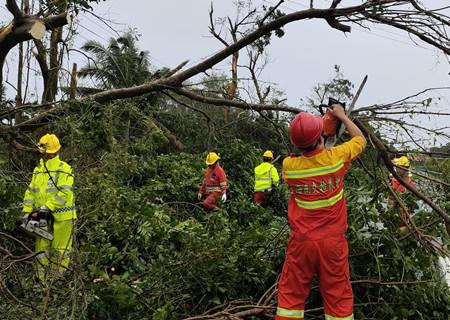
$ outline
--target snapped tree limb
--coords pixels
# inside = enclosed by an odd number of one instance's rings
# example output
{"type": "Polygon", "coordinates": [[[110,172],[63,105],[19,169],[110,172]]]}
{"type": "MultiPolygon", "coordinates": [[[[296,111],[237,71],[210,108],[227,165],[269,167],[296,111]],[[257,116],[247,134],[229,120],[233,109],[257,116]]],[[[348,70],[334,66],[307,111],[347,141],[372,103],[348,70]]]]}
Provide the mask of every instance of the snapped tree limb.
{"type": "Polygon", "coordinates": [[[44,37],[46,31],[55,29],[71,23],[72,17],[72,13],[66,12],[57,15],[46,17],[40,17],[31,15],[27,15],[19,9],[15,0],[7,0],[7,7],[14,17],[11,22],[0,30],[0,87],[3,83],[2,72],[3,67],[6,57],[11,49],[15,47],[19,43],[33,39],[40,40],[44,37]]]}

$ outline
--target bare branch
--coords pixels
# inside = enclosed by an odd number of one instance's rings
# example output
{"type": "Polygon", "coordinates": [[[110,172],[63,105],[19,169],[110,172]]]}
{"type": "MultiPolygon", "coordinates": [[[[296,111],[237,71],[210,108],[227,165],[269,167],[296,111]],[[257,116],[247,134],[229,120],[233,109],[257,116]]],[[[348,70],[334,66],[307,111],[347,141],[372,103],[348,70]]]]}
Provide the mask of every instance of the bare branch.
{"type": "Polygon", "coordinates": [[[260,111],[264,110],[268,110],[283,111],[295,113],[301,112],[302,110],[295,108],[282,105],[273,105],[255,104],[231,100],[217,98],[213,98],[202,95],[189,91],[182,89],[174,89],[173,91],[179,94],[187,97],[193,100],[218,106],[228,106],[235,107],[241,109],[260,111]]]}
{"type": "Polygon", "coordinates": [[[326,18],[327,23],[333,28],[343,32],[349,32],[351,31],[351,27],[343,24],[336,20],[337,19],[332,18],[328,18],[327,20],[326,18]]]}
{"type": "Polygon", "coordinates": [[[342,0],[333,0],[332,4],[331,4],[330,8],[334,8],[332,9],[336,8],[341,1],[342,0]]]}
{"type": "Polygon", "coordinates": [[[172,100],[176,102],[176,103],[185,107],[201,114],[207,119],[207,122],[213,122],[210,116],[205,112],[204,111],[189,105],[183,102],[171,95],[165,92],[163,93],[170,98],[172,100]]]}
{"type": "MultiPolygon", "coordinates": [[[[409,172],[420,177],[433,182],[450,187],[450,183],[448,183],[444,181],[428,176],[420,173],[411,169],[409,169],[409,172]]],[[[400,168],[402,168],[401,167],[394,165],[395,167],[400,168]]]]}
{"type": "Polygon", "coordinates": [[[272,15],[273,12],[283,3],[284,3],[284,0],[280,0],[275,6],[270,9],[268,13],[264,16],[258,24],[261,28],[262,25],[264,25],[265,20],[272,15]]]}
{"type": "Polygon", "coordinates": [[[168,78],[175,74],[185,66],[189,61],[190,60],[187,60],[181,63],[177,66],[174,68],[170,70],[169,71],[167,74],[165,74],[163,78],[168,78]]]}
{"type": "Polygon", "coordinates": [[[450,46],[444,44],[437,40],[432,36],[420,30],[411,27],[404,23],[397,22],[393,19],[389,19],[381,15],[372,14],[366,11],[362,14],[371,19],[382,23],[386,25],[390,25],[398,29],[404,30],[411,34],[415,35],[423,41],[443,51],[445,54],[450,55],[450,46]]]}
{"type": "Polygon", "coordinates": [[[416,0],[410,0],[411,4],[420,12],[421,12],[434,19],[435,19],[445,25],[450,26],[450,21],[445,19],[431,11],[425,9],[421,7],[420,6],[416,0]]]}
{"type": "Polygon", "coordinates": [[[15,0],[6,0],[6,6],[9,11],[13,14],[14,18],[21,18],[24,14],[20,9],[17,4],[15,0]]]}
{"type": "Polygon", "coordinates": [[[211,7],[209,13],[210,24],[209,29],[210,33],[226,47],[228,47],[229,44],[217,33],[215,29],[215,25],[213,19],[213,4],[211,1],[211,7]]]}

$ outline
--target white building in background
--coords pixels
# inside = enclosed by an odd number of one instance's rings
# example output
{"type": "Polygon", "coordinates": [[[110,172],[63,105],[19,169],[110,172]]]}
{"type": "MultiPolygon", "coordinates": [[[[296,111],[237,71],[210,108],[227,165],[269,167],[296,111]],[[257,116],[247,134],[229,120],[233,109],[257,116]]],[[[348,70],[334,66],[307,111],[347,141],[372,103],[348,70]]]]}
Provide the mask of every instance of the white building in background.
{"type": "Polygon", "coordinates": [[[450,286],[450,258],[448,257],[439,257],[438,259],[438,263],[441,270],[442,270],[443,276],[447,284],[450,286]]]}

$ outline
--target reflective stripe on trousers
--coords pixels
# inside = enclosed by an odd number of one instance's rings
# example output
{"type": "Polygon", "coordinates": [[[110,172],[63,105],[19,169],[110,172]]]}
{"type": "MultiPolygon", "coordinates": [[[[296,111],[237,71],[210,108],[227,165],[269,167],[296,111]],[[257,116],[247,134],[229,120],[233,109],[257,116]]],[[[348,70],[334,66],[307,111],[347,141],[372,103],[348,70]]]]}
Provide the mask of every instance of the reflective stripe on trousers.
{"type": "Polygon", "coordinates": [[[325,319],[328,320],[353,320],[354,318],[352,313],[350,316],[344,317],[334,317],[330,315],[326,314],[325,315],[325,319]]]}
{"type": "Polygon", "coordinates": [[[295,310],[278,307],[277,308],[277,313],[276,311],[277,316],[286,317],[290,318],[303,319],[304,317],[304,310],[295,310]]]}

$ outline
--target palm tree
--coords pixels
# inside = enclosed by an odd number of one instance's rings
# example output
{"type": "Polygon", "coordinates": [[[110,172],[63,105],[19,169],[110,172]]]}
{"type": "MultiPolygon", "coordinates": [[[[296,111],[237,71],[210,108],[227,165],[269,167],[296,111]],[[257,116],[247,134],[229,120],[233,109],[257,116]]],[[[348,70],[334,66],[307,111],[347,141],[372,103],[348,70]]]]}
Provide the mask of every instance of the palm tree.
{"type": "Polygon", "coordinates": [[[82,47],[83,50],[93,55],[93,59],[89,60],[88,64],[79,71],[79,76],[83,78],[89,77],[96,81],[97,88],[106,89],[124,87],[128,87],[141,84],[151,77],[151,73],[149,70],[149,53],[146,51],[141,51],[137,48],[136,43],[137,38],[132,32],[128,32],[116,39],[111,37],[106,47],[96,41],[87,41],[82,47]]]}
{"type": "MultiPolygon", "coordinates": [[[[96,41],[88,41],[82,47],[83,50],[93,55],[92,59],[89,59],[88,66],[82,67],[78,74],[82,78],[91,77],[96,83],[94,88],[78,87],[78,91],[83,95],[113,88],[129,87],[141,84],[148,80],[158,78],[164,75],[167,69],[161,69],[154,72],[150,72],[149,53],[146,51],[139,51],[136,45],[136,37],[131,31],[116,39],[111,37],[106,47],[96,41]]],[[[146,119],[151,122],[156,127],[180,150],[185,146],[172,134],[170,130],[151,116],[146,119]]],[[[128,141],[130,126],[130,120],[122,119],[128,125],[123,134],[124,140],[128,141]]],[[[148,95],[146,101],[150,101],[148,95]]]]}

